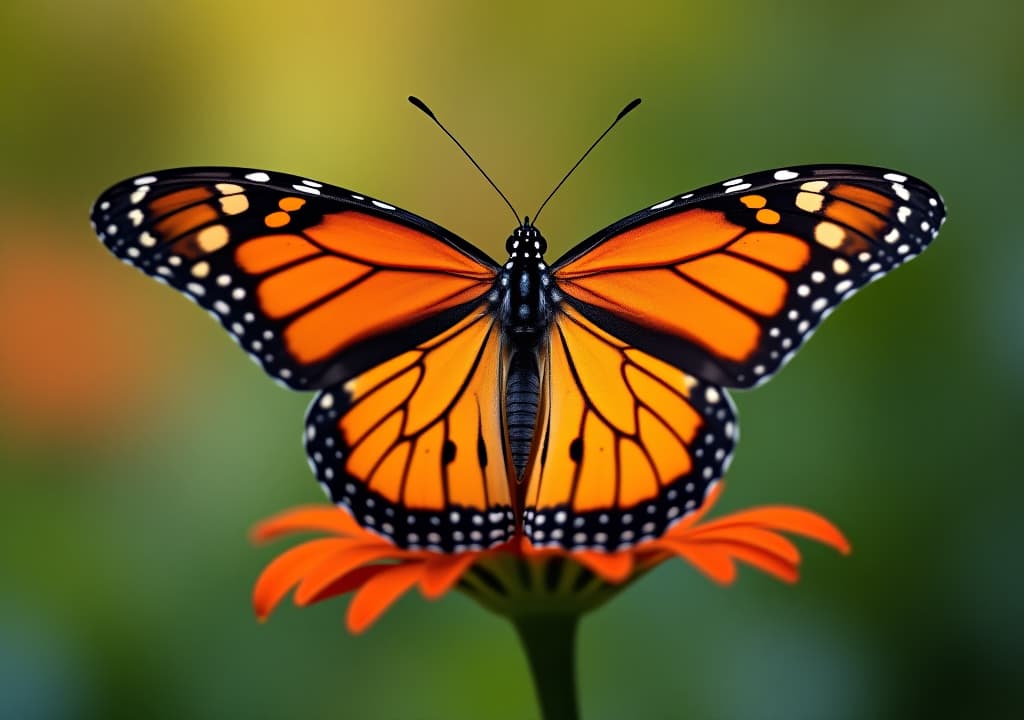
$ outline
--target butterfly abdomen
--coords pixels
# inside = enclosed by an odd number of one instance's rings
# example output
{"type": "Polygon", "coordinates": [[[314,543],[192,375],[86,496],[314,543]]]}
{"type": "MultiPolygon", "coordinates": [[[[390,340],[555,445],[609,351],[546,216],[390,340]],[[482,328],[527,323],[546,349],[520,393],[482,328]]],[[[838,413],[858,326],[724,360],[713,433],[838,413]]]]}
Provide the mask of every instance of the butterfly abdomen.
{"type": "Polygon", "coordinates": [[[510,363],[505,402],[510,449],[517,478],[522,478],[531,450],[533,441],[538,410],[540,385],[536,356],[531,350],[516,351],[510,363]]]}

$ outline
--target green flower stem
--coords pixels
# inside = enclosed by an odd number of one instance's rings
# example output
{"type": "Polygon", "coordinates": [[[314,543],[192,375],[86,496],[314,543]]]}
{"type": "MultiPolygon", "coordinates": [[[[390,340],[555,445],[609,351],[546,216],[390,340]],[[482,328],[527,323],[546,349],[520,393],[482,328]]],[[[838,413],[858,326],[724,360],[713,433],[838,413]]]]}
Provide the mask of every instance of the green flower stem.
{"type": "Polygon", "coordinates": [[[576,687],[575,656],[575,638],[579,614],[527,614],[512,618],[527,657],[541,711],[541,720],[578,720],[579,716],[576,687]]]}

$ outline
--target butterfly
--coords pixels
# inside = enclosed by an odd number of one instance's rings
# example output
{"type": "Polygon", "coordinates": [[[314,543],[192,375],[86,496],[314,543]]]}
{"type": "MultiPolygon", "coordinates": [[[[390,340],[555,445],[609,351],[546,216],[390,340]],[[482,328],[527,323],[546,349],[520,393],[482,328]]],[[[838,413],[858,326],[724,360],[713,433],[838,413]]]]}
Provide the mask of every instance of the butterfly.
{"type": "Polygon", "coordinates": [[[746,174],[661,201],[604,228],[548,265],[545,238],[527,216],[507,239],[508,260],[501,265],[454,233],[384,201],[299,176],[252,169],[205,167],[165,170],[128,179],[104,192],[92,209],[92,225],[109,251],[204,307],[265,372],[291,389],[316,392],[305,419],[305,444],[311,467],[328,496],[366,528],[405,548],[453,552],[488,548],[522,536],[535,546],[615,552],[658,536],[701,505],[710,487],[726,473],[738,437],[737,414],[725,388],[753,388],[777,373],[843,299],[924,251],[945,219],[943,201],[929,184],[893,170],[849,165],[810,165],[746,174]]]}

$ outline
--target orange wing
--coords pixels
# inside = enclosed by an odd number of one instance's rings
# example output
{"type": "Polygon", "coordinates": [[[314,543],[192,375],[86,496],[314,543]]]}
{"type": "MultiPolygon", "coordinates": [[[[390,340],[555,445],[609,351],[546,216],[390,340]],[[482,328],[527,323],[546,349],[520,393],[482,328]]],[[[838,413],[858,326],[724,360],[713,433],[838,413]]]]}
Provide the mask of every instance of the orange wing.
{"type": "Polygon", "coordinates": [[[533,544],[616,551],[661,534],[672,524],[701,505],[711,484],[722,476],[728,466],[737,434],[734,410],[725,392],[608,334],[570,306],[564,306],[554,321],[549,345],[541,363],[541,401],[532,461],[526,472],[524,531],[533,544]]]}
{"type": "Polygon", "coordinates": [[[438,334],[464,318],[493,285],[497,265],[479,250],[432,223],[382,202],[343,189],[289,175],[230,168],[193,168],[165,171],[122,182],[104,193],[93,208],[92,222],[103,243],[120,258],[177,289],[208,310],[267,373],[297,389],[318,389],[351,377],[438,334]]]}
{"type": "Polygon", "coordinates": [[[307,413],[306,446],[314,471],[332,499],[348,508],[359,523],[404,547],[450,552],[490,547],[510,539],[514,531],[502,405],[506,360],[498,324],[482,304],[453,327],[366,372],[319,393],[307,413]]]}
{"type": "Polygon", "coordinates": [[[945,216],[937,191],[921,181],[887,170],[853,166],[811,166],[753,174],[668,200],[628,218],[589,239],[552,265],[563,299],[599,327],[661,359],[713,383],[747,388],[765,381],[784,364],[832,310],[861,287],[919,254],[935,236],[945,216]]]}
{"type": "Polygon", "coordinates": [[[550,342],[544,354],[541,408],[527,475],[524,531],[534,544],[613,551],[659,535],[685,514],[700,507],[709,487],[724,474],[737,436],[736,416],[723,386],[748,387],[765,381],[790,358],[826,315],[859,288],[921,252],[934,237],[945,215],[938,193],[922,182],[892,171],[852,166],[813,167],[770,171],[734,179],[668,200],[627,218],[582,243],[553,264],[555,311],[550,342]]]}

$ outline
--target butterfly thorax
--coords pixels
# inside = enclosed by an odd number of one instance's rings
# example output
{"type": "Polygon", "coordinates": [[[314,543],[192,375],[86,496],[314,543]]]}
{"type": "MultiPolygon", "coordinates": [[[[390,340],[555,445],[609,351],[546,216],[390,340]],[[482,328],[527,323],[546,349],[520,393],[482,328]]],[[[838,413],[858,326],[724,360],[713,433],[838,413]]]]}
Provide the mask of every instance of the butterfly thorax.
{"type": "Polygon", "coordinates": [[[551,296],[551,279],[543,255],[546,249],[546,242],[538,230],[527,219],[505,242],[509,257],[498,276],[498,314],[503,332],[515,349],[534,349],[546,334],[551,318],[552,307],[551,296]]]}

